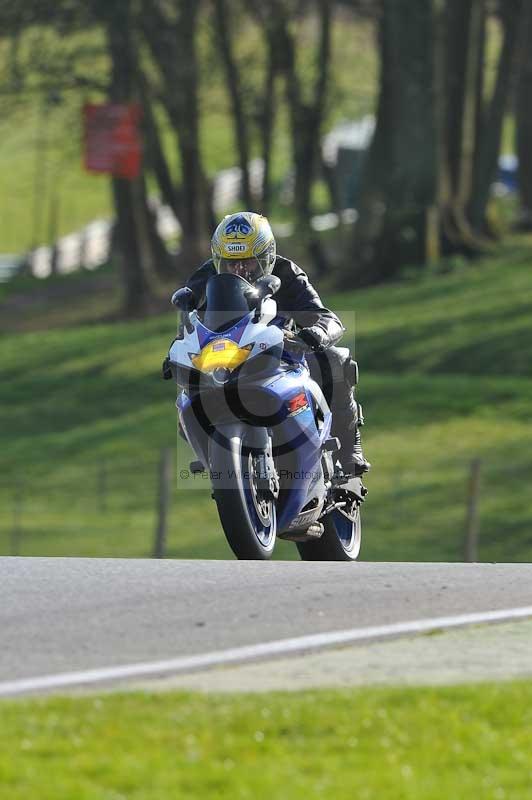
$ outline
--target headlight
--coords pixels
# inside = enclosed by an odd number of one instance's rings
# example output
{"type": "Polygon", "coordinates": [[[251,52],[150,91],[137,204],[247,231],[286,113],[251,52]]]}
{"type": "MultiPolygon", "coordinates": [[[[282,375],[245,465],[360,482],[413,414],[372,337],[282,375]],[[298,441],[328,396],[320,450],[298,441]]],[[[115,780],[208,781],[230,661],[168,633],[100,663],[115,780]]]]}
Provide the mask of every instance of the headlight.
{"type": "Polygon", "coordinates": [[[231,370],[224,367],[215,367],[212,372],[212,376],[213,380],[216,384],[221,385],[225,384],[229,378],[231,374],[231,370]]]}
{"type": "Polygon", "coordinates": [[[253,347],[253,343],[242,347],[230,339],[215,339],[207,344],[197,355],[191,356],[191,360],[195,368],[206,373],[213,373],[217,369],[224,369],[230,372],[246,361],[253,347]]]}

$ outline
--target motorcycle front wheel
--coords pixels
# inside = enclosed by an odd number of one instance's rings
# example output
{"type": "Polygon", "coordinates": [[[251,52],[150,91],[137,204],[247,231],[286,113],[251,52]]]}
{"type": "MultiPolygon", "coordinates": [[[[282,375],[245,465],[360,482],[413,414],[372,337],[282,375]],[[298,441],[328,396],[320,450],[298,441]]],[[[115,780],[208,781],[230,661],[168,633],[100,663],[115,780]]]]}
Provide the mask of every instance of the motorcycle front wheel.
{"type": "Polygon", "coordinates": [[[246,448],[243,433],[236,432],[219,440],[215,437],[209,440],[209,459],[214,499],[217,505],[220,520],[227,540],[235,556],[240,560],[268,560],[272,555],[276,538],[276,515],[275,500],[262,497],[257,487],[253,462],[254,454],[246,448]]]}
{"type": "Polygon", "coordinates": [[[334,510],[321,521],[324,526],[324,533],[320,538],[314,541],[300,542],[296,543],[301,559],[307,561],[355,561],[359,555],[361,543],[361,523],[360,506],[357,506],[353,518],[349,517],[338,510],[334,510]]]}

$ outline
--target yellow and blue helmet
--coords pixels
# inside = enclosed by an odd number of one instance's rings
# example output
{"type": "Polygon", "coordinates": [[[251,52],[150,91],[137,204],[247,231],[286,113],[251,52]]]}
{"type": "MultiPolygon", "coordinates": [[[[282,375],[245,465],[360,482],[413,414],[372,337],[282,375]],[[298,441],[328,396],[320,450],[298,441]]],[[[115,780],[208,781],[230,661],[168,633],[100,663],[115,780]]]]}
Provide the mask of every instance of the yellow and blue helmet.
{"type": "Polygon", "coordinates": [[[246,211],[242,211],[224,217],[214,232],[211,242],[211,249],[214,265],[219,273],[227,272],[238,275],[252,283],[260,277],[271,273],[275,264],[276,252],[276,242],[271,228],[267,218],[257,213],[246,211]]]}

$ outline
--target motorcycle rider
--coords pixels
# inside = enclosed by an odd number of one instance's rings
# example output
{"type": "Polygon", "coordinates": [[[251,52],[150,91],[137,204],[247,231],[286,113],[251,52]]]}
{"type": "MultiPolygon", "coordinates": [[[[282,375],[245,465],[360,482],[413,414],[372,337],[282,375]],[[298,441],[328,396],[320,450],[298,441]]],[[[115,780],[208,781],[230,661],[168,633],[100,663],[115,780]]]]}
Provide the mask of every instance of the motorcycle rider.
{"type": "Polygon", "coordinates": [[[218,273],[229,273],[238,275],[252,284],[261,276],[272,274],[282,281],[275,297],[278,308],[278,315],[288,321],[293,320],[298,327],[297,333],[289,329],[284,330],[287,349],[297,348],[299,342],[312,352],[307,357],[311,376],[321,387],[329,403],[333,416],[331,435],[338,437],[341,445],[339,459],[345,473],[360,476],[371,467],[363,455],[360,428],[363,424],[362,408],[353,397],[356,367],[347,349],[335,347],[345,329],[336,314],[325,308],[317,292],[311,284],[305,272],[292,261],[277,254],[275,238],[267,218],[255,212],[241,211],[224,217],[215,230],[211,242],[211,257],[191,275],[186,284],[193,292],[197,307],[201,309],[205,302],[205,290],[208,279],[218,273]]]}

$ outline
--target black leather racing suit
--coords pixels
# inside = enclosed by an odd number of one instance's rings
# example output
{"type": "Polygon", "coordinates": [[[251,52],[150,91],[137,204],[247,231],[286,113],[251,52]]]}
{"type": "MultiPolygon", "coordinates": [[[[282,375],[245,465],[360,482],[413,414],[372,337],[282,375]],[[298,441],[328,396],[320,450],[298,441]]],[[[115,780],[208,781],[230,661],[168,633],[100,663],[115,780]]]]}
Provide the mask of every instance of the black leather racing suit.
{"type": "MultiPolygon", "coordinates": [[[[362,452],[359,427],[363,424],[362,410],[353,397],[354,376],[356,371],[348,349],[333,346],[339,341],[345,329],[337,315],[324,306],[317,292],[311,284],[306,273],[291,260],[277,255],[272,274],[280,278],[281,285],[275,296],[279,315],[287,320],[293,320],[299,327],[308,330],[316,344],[315,351],[307,359],[312,377],[321,387],[329,403],[333,416],[332,435],[338,437],[341,445],[340,460],[344,468],[354,471],[353,464],[366,464],[362,452]]],[[[205,303],[205,289],[208,279],[217,272],[213,262],[210,258],[190,276],[186,284],[193,292],[197,305],[200,309],[205,303]]]]}

